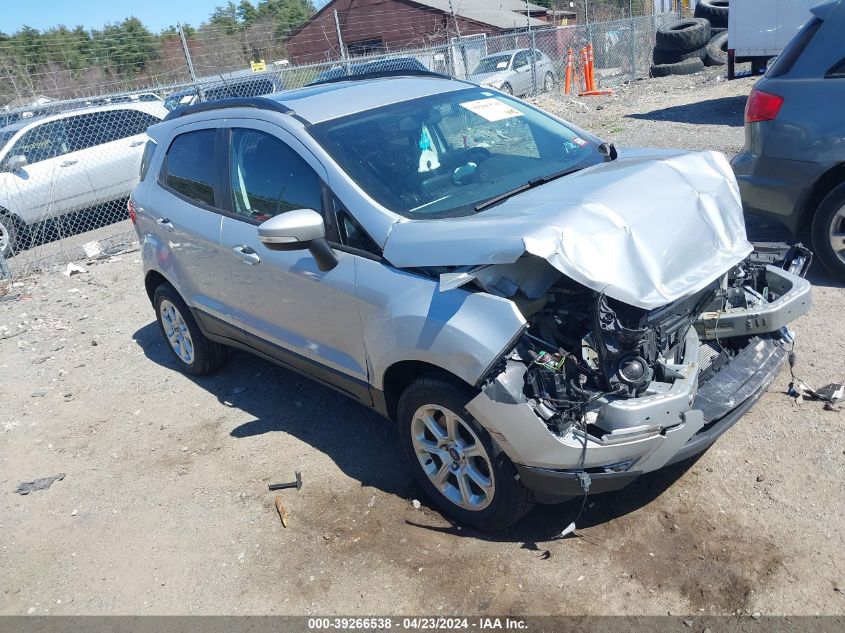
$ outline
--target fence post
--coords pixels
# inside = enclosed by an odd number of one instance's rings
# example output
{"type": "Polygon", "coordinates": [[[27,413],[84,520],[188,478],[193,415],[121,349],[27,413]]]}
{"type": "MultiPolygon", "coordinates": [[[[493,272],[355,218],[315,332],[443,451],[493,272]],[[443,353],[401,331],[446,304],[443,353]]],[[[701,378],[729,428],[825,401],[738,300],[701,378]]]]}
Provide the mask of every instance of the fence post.
{"type": "Polygon", "coordinates": [[[629,17],[630,23],[630,30],[631,36],[630,40],[631,68],[631,81],[633,82],[637,80],[637,44],[638,36],[637,21],[633,16],[629,17]]]}
{"type": "Polygon", "coordinates": [[[534,30],[529,29],[530,36],[531,56],[532,75],[533,93],[535,97],[538,93],[538,88],[536,66],[536,61],[534,51],[536,51],[536,38],[534,30]]]}
{"type": "Polygon", "coordinates": [[[184,32],[181,24],[177,24],[181,43],[185,57],[187,66],[191,79],[192,83],[196,84],[197,80],[194,68],[184,32]]]}

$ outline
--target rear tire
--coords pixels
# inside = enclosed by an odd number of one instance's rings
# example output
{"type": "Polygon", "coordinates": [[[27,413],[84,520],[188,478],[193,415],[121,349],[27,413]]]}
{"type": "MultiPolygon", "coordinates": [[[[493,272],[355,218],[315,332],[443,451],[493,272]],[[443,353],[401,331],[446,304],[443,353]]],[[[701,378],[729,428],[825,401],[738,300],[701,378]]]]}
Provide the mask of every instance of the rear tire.
{"type": "Polygon", "coordinates": [[[227,359],[227,347],[209,340],[201,331],[188,307],[173,286],[168,283],[163,283],[156,288],[153,301],[160,329],[167,345],[183,372],[195,376],[202,376],[210,373],[221,367],[227,359]]]}
{"type": "Polygon", "coordinates": [[[534,504],[533,494],[518,481],[514,465],[496,442],[464,407],[474,395],[470,389],[438,376],[417,378],[404,392],[399,400],[397,418],[400,441],[417,481],[438,508],[458,521],[484,531],[499,531],[517,522],[534,504]]]}
{"type": "Polygon", "coordinates": [[[550,93],[554,90],[555,82],[555,78],[552,72],[547,72],[544,77],[543,86],[543,91],[546,93],[550,93]]]}
{"type": "Polygon", "coordinates": [[[811,226],[811,235],[813,248],[820,261],[829,272],[840,279],[845,280],[845,183],[837,187],[824,198],[814,215],[811,226]]]}

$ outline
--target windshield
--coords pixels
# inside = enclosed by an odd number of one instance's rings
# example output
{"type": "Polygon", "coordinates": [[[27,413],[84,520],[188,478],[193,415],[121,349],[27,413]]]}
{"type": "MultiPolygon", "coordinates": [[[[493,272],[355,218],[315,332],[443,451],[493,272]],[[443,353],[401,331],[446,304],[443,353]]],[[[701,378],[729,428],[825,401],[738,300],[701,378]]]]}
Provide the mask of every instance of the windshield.
{"type": "Polygon", "coordinates": [[[526,184],[563,171],[577,169],[602,162],[604,158],[595,144],[560,122],[514,99],[480,88],[472,88],[403,102],[329,121],[312,127],[311,133],[333,158],[365,192],[385,207],[408,218],[425,219],[452,217],[472,214],[478,205],[526,184]]]}
{"type": "Polygon", "coordinates": [[[472,73],[473,75],[497,72],[506,69],[509,64],[511,58],[511,54],[503,54],[489,57],[482,59],[478,65],[472,73]]]}

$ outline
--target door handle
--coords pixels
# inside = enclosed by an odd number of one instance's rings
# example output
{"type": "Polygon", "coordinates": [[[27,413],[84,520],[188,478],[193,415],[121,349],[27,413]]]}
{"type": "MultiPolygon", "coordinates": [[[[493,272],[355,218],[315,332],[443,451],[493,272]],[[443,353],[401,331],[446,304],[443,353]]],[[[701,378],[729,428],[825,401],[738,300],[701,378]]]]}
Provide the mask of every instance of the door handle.
{"type": "Polygon", "coordinates": [[[257,265],[260,261],[260,256],[250,247],[246,245],[239,245],[232,248],[233,252],[240,260],[249,265],[257,265]]]}
{"type": "Polygon", "coordinates": [[[169,232],[174,232],[174,227],[169,218],[163,217],[157,219],[156,222],[163,228],[169,232]]]}
{"type": "Polygon", "coordinates": [[[73,165],[77,163],[79,161],[77,160],[67,160],[61,163],[61,167],[68,167],[73,165]]]}
{"type": "Polygon", "coordinates": [[[130,147],[137,147],[141,145],[145,144],[145,141],[135,141],[131,143],[130,142],[130,147]]]}

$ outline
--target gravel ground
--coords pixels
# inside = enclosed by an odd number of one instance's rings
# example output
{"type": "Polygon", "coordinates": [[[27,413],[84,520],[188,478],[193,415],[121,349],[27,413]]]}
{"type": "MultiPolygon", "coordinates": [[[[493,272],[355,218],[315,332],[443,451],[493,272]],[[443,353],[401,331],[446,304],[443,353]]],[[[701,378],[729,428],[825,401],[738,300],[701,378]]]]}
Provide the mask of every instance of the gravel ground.
{"type": "MultiPolygon", "coordinates": [[[[142,285],[137,251],[88,265],[88,273],[67,278],[56,272],[24,281],[18,300],[0,301],[0,588],[0,614],[398,614],[402,613],[535,614],[845,614],[845,517],[843,415],[811,402],[798,404],[784,393],[790,377],[786,369],[752,411],[701,458],[642,478],[627,490],[593,498],[579,526],[578,538],[552,540],[577,512],[575,505],[539,506],[511,530],[492,536],[454,527],[426,504],[401,458],[393,426],[336,393],[241,352],[217,375],[195,380],[178,373],[160,336],[142,285]],[[304,489],[281,493],[290,514],[290,527],[282,528],[266,482],[292,479],[295,469],[303,473],[304,489]],[[19,482],[65,473],[50,489],[23,496],[14,493],[19,482]]],[[[737,151],[742,145],[742,109],[750,81],[723,82],[713,74],[636,82],[613,97],[587,101],[547,96],[538,103],[618,143],[737,151]]],[[[813,385],[845,380],[841,350],[845,296],[841,285],[814,271],[814,309],[793,324],[798,336],[796,372],[813,385]]]]}

